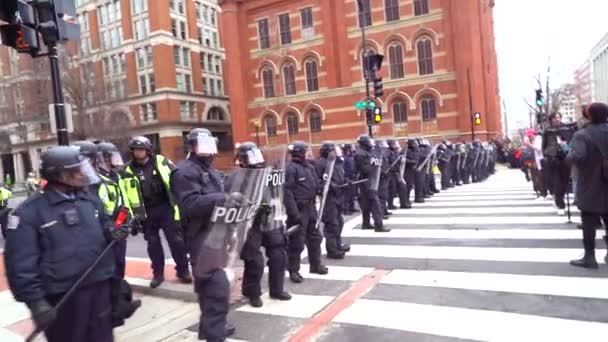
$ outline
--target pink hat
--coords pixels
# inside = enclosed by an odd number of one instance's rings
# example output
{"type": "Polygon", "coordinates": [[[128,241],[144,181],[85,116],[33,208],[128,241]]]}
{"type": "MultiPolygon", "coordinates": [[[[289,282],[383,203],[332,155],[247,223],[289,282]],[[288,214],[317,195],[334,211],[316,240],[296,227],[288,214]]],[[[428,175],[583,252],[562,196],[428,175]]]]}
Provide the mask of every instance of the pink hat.
{"type": "Polygon", "coordinates": [[[525,131],[526,136],[529,137],[534,136],[536,135],[536,131],[534,129],[530,128],[525,131]]]}

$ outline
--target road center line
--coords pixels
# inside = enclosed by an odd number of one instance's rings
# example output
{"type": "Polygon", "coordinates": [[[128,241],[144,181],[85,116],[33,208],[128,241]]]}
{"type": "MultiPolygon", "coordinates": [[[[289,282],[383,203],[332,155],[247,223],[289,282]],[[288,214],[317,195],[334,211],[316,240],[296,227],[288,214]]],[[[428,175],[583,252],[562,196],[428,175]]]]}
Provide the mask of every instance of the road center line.
{"type": "Polygon", "coordinates": [[[332,320],[340,313],[347,309],[379,283],[385,275],[391,271],[385,270],[375,270],[354,283],[349,289],[344,292],[322,310],[315,315],[304,325],[294,332],[288,341],[293,342],[309,341],[314,336],[318,334],[327,327],[332,320]]]}

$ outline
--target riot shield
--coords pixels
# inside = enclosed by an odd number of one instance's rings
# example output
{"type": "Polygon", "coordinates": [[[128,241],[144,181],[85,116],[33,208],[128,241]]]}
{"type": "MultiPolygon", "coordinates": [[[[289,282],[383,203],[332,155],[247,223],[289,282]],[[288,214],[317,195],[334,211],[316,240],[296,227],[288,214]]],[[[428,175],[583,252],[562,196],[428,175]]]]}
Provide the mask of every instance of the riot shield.
{"type": "Polygon", "coordinates": [[[369,190],[374,191],[378,191],[382,170],[382,164],[383,160],[382,155],[372,155],[370,160],[371,166],[371,171],[368,176],[369,186],[369,190]]]}
{"type": "Polygon", "coordinates": [[[399,159],[400,157],[399,164],[399,176],[398,180],[401,184],[405,184],[406,183],[404,177],[405,170],[406,168],[407,150],[404,151],[404,152],[400,154],[399,159]]]}
{"type": "Polygon", "coordinates": [[[225,192],[226,198],[224,202],[215,206],[212,212],[208,227],[209,232],[202,244],[193,272],[195,276],[200,277],[215,269],[224,269],[230,281],[234,275],[232,270],[250,228],[261,203],[267,180],[271,170],[270,166],[265,168],[252,169],[244,168],[236,169],[228,174],[225,183],[225,192]]]}
{"type": "Polygon", "coordinates": [[[264,149],[262,151],[267,166],[271,168],[270,172],[266,180],[266,187],[264,193],[262,206],[268,211],[267,222],[261,226],[262,231],[282,230],[285,226],[286,214],[283,203],[283,188],[285,180],[285,173],[287,158],[287,145],[282,145],[276,147],[264,149]]]}
{"type": "Polygon", "coordinates": [[[323,176],[323,192],[322,190],[320,205],[316,223],[316,228],[323,232],[323,226],[322,219],[327,197],[331,184],[334,169],[336,161],[336,156],[332,153],[330,153],[327,158],[327,162],[325,170],[323,176]]]}

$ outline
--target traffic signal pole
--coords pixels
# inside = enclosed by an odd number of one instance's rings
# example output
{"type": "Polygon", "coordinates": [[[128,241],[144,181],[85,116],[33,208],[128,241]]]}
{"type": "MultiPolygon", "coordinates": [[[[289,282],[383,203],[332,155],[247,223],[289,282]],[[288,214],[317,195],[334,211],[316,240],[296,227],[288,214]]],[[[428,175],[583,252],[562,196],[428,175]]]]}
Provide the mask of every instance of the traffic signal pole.
{"type": "Polygon", "coordinates": [[[69,137],[65,109],[64,97],[60,71],[58,49],[56,43],[52,43],[48,45],[52,84],[53,89],[54,111],[57,133],[57,137],[58,145],[63,145],[65,146],[69,145],[69,137]]]}
{"type": "MultiPolygon", "coordinates": [[[[366,14],[363,12],[364,8],[362,0],[357,0],[358,7],[359,23],[361,29],[362,43],[363,51],[361,57],[365,63],[363,63],[364,67],[363,70],[365,83],[366,93],[366,121],[367,119],[368,106],[370,99],[370,88],[369,84],[370,80],[370,71],[369,59],[367,55],[367,46],[365,30],[365,25],[361,22],[362,16],[366,14]]],[[[373,139],[373,134],[372,123],[367,122],[368,130],[368,135],[373,139]]]]}
{"type": "Polygon", "coordinates": [[[468,88],[469,96],[470,114],[471,134],[471,141],[475,141],[475,125],[474,118],[473,105],[472,100],[473,102],[472,95],[472,90],[470,74],[470,69],[467,69],[467,76],[468,88]]]}

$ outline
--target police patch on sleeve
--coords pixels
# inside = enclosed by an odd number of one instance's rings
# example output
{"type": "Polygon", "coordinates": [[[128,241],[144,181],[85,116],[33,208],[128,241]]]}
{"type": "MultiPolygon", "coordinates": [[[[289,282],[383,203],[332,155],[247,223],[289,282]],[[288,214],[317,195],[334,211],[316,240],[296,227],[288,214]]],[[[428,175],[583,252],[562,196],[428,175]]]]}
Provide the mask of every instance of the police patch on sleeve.
{"type": "Polygon", "coordinates": [[[15,215],[9,215],[8,220],[7,229],[15,230],[17,227],[20,221],[19,217],[15,215]]]}

